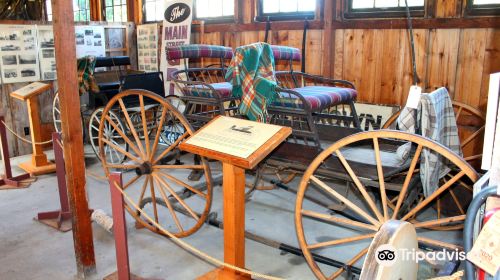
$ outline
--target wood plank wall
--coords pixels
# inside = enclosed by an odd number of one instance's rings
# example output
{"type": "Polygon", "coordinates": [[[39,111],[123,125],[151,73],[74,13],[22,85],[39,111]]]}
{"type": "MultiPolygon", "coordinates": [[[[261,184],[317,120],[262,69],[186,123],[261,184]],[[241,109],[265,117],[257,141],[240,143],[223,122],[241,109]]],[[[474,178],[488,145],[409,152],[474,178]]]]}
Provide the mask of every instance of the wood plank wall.
{"type": "MultiPolygon", "coordinates": [[[[350,25],[343,22],[333,25],[333,35],[327,34],[328,30],[321,27],[309,30],[307,34],[306,61],[306,71],[315,74],[324,74],[335,78],[353,81],[359,91],[359,100],[372,103],[404,105],[412,79],[411,54],[408,31],[404,29],[392,29],[393,22],[386,21],[379,30],[376,23],[368,29],[343,27],[350,25]],[[332,53],[329,62],[322,59],[332,53]]],[[[487,98],[489,74],[500,71],[500,27],[470,28],[474,24],[468,24],[468,28],[419,28],[414,30],[418,74],[422,81],[421,85],[427,92],[442,86],[447,87],[455,100],[461,101],[485,111],[487,98]]],[[[216,44],[234,47],[264,40],[265,31],[243,31],[249,29],[256,29],[251,20],[255,14],[251,1],[243,1],[241,9],[243,23],[233,31],[229,27],[220,32],[206,24],[203,38],[194,34],[194,43],[216,44]]],[[[432,17],[428,16],[431,21],[443,26],[449,24],[441,18],[460,23],[465,5],[465,0],[436,0],[432,7],[436,19],[432,21],[432,17]]],[[[269,42],[273,44],[287,45],[302,48],[302,29],[288,30],[281,28],[271,32],[269,42]]],[[[324,6],[337,5],[329,3],[325,0],[324,6]]],[[[329,20],[324,19],[325,27],[329,20]]],[[[338,9],[334,14],[339,17],[338,9]]],[[[499,18],[493,18],[497,23],[499,18]]],[[[283,23],[280,27],[287,26],[283,23]]],[[[416,27],[423,24],[417,23],[416,27]]]]}

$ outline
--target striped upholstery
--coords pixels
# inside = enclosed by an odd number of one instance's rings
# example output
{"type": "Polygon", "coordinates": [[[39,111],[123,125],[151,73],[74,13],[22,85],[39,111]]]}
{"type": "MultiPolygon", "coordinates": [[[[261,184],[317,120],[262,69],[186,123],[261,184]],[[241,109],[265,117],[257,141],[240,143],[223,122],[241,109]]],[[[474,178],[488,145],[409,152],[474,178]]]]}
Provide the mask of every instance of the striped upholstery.
{"type": "Polygon", "coordinates": [[[285,46],[271,45],[271,47],[275,61],[284,60],[301,61],[301,53],[299,49],[291,47],[285,46]]]}
{"type": "MultiPolygon", "coordinates": [[[[188,86],[183,88],[182,92],[186,95],[194,96],[199,97],[205,97],[214,98],[213,91],[207,87],[206,86],[196,85],[191,85],[193,86],[188,86]]],[[[223,98],[231,97],[232,93],[232,86],[230,83],[226,82],[220,82],[222,83],[218,83],[208,84],[211,86],[215,89],[222,99],[223,98]]]]}
{"type": "Polygon", "coordinates": [[[216,58],[231,59],[233,55],[233,52],[231,48],[222,46],[214,45],[191,44],[189,45],[185,45],[170,47],[168,47],[166,51],[168,60],[182,59],[187,58],[216,58]]]}
{"type": "MultiPolygon", "coordinates": [[[[345,104],[355,100],[357,96],[357,91],[351,88],[316,86],[307,86],[305,87],[291,89],[302,95],[310,105],[312,110],[316,111],[336,105],[341,104],[345,104]]],[[[280,106],[292,108],[303,108],[302,102],[295,96],[283,92],[278,94],[281,96],[273,102],[273,106],[280,106]]]]}

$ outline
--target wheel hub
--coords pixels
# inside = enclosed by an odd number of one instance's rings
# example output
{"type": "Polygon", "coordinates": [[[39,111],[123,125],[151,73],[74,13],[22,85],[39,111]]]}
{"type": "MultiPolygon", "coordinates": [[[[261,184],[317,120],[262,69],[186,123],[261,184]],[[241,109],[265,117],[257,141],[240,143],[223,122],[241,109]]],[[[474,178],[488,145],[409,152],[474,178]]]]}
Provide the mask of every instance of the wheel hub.
{"type": "Polygon", "coordinates": [[[152,166],[151,162],[144,162],[135,169],[136,174],[140,176],[143,175],[147,175],[151,174],[153,170],[153,166],[152,166]]]}

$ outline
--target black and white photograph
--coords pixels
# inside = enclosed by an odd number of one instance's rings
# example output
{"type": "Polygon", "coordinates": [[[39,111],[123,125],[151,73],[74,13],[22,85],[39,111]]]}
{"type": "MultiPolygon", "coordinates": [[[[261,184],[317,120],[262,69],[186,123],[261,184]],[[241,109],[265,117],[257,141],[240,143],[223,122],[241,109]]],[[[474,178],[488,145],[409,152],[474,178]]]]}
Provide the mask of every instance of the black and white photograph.
{"type": "Polygon", "coordinates": [[[86,46],[92,46],[93,44],[92,39],[88,38],[84,41],[86,42],[86,46]]]}
{"type": "Polygon", "coordinates": [[[85,43],[85,39],[83,38],[77,38],[76,41],[76,45],[84,45],[85,43]]]}
{"type": "Polygon", "coordinates": [[[23,32],[23,36],[31,36],[32,34],[32,30],[24,30],[23,32]]]}
{"type": "Polygon", "coordinates": [[[55,56],[55,50],[53,49],[45,49],[40,51],[42,51],[42,57],[45,58],[54,58],[55,56]]]}
{"type": "Polygon", "coordinates": [[[2,51],[20,51],[21,49],[22,48],[18,45],[9,44],[7,45],[1,46],[0,49],[2,51]]]}
{"type": "Polygon", "coordinates": [[[5,65],[16,65],[18,64],[17,60],[17,56],[15,55],[3,55],[2,58],[2,64],[5,65]]]}
{"type": "Polygon", "coordinates": [[[97,40],[95,41],[94,42],[94,46],[102,46],[102,40],[97,40]]]}
{"type": "Polygon", "coordinates": [[[17,70],[15,69],[6,69],[2,72],[4,72],[4,78],[8,79],[12,78],[16,78],[17,76],[17,70]]]}
{"type": "Polygon", "coordinates": [[[124,32],[122,28],[107,28],[106,31],[106,48],[110,48],[114,49],[119,48],[123,48],[124,34],[124,32]]]}
{"type": "Polygon", "coordinates": [[[35,50],[36,48],[35,49],[35,44],[28,44],[30,45],[25,45],[24,48],[25,51],[30,50],[35,50]]]}
{"type": "Polygon", "coordinates": [[[85,36],[93,36],[93,30],[91,29],[86,29],[85,32],[85,36]]]}
{"type": "Polygon", "coordinates": [[[94,35],[95,40],[96,39],[100,39],[102,37],[101,33],[97,33],[95,34],[94,35]]]}
{"type": "Polygon", "coordinates": [[[54,43],[53,32],[50,30],[39,30],[38,33],[38,37],[39,43],[41,48],[52,48],[54,47],[54,43]]]}
{"type": "Polygon", "coordinates": [[[19,64],[36,64],[36,55],[34,54],[23,54],[18,56],[19,60],[19,64]]]}
{"type": "Polygon", "coordinates": [[[35,69],[31,68],[25,68],[27,69],[22,69],[21,72],[21,77],[29,77],[36,76],[36,72],[35,69]]]}
{"type": "Polygon", "coordinates": [[[44,72],[43,75],[43,79],[46,80],[52,80],[56,79],[56,72],[44,72]]]}
{"type": "Polygon", "coordinates": [[[81,38],[82,40],[84,37],[84,33],[80,32],[76,32],[75,35],[76,38],[79,39],[81,38]]]}

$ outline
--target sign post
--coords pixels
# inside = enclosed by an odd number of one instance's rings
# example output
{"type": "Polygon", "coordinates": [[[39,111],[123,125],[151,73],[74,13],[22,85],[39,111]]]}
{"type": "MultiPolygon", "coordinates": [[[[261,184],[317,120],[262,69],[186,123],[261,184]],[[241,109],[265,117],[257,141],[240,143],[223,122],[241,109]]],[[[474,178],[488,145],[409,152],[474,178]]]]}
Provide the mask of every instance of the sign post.
{"type": "MultiPolygon", "coordinates": [[[[245,169],[252,169],[290,135],[292,131],[290,127],[284,127],[228,117],[219,116],[200,129],[186,141],[180,144],[180,149],[212,159],[221,161],[223,165],[223,196],[224,242],[224,262],[241,268],[245,268],[245,169]]],[[[250,279],[250,275],[243,274],[231,269],[221,267],[198,278],[199,279],[250,279]]]]}

